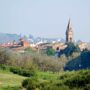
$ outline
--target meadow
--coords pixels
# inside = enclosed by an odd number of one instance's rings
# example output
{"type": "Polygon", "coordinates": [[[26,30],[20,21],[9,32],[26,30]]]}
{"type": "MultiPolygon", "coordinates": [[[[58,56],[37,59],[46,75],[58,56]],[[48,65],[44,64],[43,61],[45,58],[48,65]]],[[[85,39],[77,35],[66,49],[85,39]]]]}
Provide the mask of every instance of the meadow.
{"type": "Polygon", "coordinates": [[[58,72],[59,73],[47,72],[37,71],[35,75],[31,77],[27,77],[16,74],[14,74],[11,72],[7,70],[0,70],[0,90],[89,90],[90,88],[90,70],[84,70],[74,71],[58,72]]]}
{"type": "Polygon", "coordinates": [[[26,77],[21,76],[17,75],[5,70],[0,70],[0,90],[19,90],[19,89],[21,85],[21,83],[26,77]]]}

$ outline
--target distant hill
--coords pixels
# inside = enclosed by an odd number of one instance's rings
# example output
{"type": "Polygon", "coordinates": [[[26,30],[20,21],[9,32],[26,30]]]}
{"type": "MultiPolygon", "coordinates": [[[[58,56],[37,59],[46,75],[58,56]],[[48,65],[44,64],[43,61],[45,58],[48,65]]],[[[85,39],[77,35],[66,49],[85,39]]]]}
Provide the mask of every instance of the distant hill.
{"type": "Polygon", "coordinates": [[[14,34],[2,33],[0,33],[0,43],[4,43],[14,41],[12,40],[18,41],[20,37],[20,35],[14,34]]]}
{"type": "Polygon", "coordinates": [[[34,36],[30,34],[29,37],[26,35],[22,35],[14,34],[4,33],[0,33],[0,43],[4,43],[11,42],[14,40],[17,41],[21,38],[19,37],[22,37],[28,40],[32,43],[36,43],[41,42],[46,43],[59,42],[65,42],[65,40],[61,38],[62,39],[58,38],[50,38],[38,37],[34,37],[34,36]]]}

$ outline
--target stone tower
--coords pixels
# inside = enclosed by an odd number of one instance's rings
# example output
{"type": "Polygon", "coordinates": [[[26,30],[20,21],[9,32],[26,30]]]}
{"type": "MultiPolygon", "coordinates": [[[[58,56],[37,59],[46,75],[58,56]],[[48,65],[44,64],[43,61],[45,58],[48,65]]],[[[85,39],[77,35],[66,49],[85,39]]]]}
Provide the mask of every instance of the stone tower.
{"type": "Polygon", "coordinates": [[[73,33],[73,29],[72,24],[70,18],[69,20],[66,32],[66,43],[73,42],[74,41],[73,36],[74,38],[73,33]]]}

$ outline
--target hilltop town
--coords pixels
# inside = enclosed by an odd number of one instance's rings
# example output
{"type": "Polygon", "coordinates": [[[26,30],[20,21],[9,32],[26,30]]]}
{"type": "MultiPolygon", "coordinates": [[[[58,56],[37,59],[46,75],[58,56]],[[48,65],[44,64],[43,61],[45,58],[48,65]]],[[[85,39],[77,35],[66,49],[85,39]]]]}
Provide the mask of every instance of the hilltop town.
{"type": "MultiPolygon", "coordinates": [[[[48,48],[54,48],[52,49],[57,50],[58,47],[60,50],[66,49],[65,48],[67,47],[67,43],[74,43],[78,45],[81,51],[84,51],[82,50],[86,49],[90,50],[90,45],[86,42],[83,41],[75,42],[74,31],[73,26],[70,19],[69,19],[65,34],[66,36],[66,40],[61,40],[63,39],[60,40],[59,38],[55,39],[41,38],[39,37],[35,39],[34,38],[31,34],[29,37],[23,36],[22,37],[18,35],[18,40],[14,40],[14,39],[13,37],[11,41],[7,40],[9,41],[2,43],[4,42],[0,43],[0,47],[10,48],[10,49],[20,52],[24,52],[24,49],[27,48],[32,48],[32,49],[41,51],[42,50],[46,50],[48,48]]],[[[15,37],[15,34],[14,35],[15,37]]],[[[3,38],[4,40],[4,37],[3,38]]]]}

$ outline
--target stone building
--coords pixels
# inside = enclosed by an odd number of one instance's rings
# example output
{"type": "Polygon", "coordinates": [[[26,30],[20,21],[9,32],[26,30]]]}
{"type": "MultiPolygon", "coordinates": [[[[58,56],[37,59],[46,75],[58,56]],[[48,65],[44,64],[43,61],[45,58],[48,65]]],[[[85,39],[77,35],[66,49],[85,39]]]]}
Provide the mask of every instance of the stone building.
{"type": "MultiPolygon", "coordinates": [[[[74,31],[70,18],[67,26],[66,35],[66,43],[73,42],[74,42],[74,32],[72,31],[74,31]]],[[[85,50],[83,49],[89,49],[87,48],[88,44],[85,42],[80,42],[78,45],[81,51],[85,50]]]]}
{"type": "Polygon", "coordinates": [[[74,40],[73,36],[74,38],[73,32],[73,28],[70,18],[67,26],[66,35],[66,43],[71,42],[75,41],[74,40]]]}

